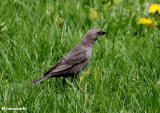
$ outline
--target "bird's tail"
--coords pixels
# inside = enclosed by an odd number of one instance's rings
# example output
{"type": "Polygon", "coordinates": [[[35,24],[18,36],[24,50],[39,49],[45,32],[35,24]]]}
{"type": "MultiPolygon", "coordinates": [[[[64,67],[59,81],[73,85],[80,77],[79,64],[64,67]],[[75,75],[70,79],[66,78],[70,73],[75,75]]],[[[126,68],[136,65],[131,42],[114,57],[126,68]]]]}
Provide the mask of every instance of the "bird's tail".
{"type": "Polygon", "coordinates": [[[29,84],[32,85],[33,85],[38,83],[48,78],[48,76],[44,76],[36,80],[34,80],[34,81],[29,84]]]}

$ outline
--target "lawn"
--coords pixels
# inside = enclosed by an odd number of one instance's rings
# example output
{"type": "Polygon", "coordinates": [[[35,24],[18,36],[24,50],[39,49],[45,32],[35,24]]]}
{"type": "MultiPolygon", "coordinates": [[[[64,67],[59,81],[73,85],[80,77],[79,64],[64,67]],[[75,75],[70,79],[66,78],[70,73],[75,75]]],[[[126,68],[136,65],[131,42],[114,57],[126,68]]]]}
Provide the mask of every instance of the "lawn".
{"type": "Polygon", "coordinates": [[[24,107],[27,109],[21,112],[40,113],[99,113],[113,113],[117,112],[124,113],[138,112],[145,113],[160,113],[160,27],[156,26],[151,26],[147,27],[147,25],[137,24],[138,19],[142,17],[149,17],[148,9],[151,4],[158,3],[158,0],[94,0],[96,1],[88,0],[0,0],[0,112],[12,112],[17,113],[21,111],[13,111],[2,110],[2,107],[13,108],[19,108],[24,107]],[[70,83],[70,78],[68,78],[65,87],[62,86],[62,78],[51,78],[33,86],[28,85],[30,82],[40,77],[55,64],[60,59],[78,43],[82,40],[86,33],[90,28],[99,28],[107,32],[107,36],[103,36],[95,43],[90,63],[84,71],[78,75],[74,83],[70,83]]]}

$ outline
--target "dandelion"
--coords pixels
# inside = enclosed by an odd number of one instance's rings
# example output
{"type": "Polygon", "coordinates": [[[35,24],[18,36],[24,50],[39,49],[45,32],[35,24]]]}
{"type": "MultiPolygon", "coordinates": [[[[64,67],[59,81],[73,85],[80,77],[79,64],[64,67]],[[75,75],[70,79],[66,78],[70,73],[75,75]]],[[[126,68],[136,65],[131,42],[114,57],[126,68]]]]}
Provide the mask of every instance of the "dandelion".
{"type": "Polygon", "coordinates": [[[94,19],[98,17],[99,17],[99,16],[98,12],[95,12],[93,17],[94,19]]]}
{"type": "Polygon", "coordinates": [[[92,8],[90,8],[89,15],[90,17],[95,19],[99,17],[100,17],[100,13],[96,11],[92,8]]]}
{"type": "Polygon", "coordinates": [[[139,19],[137,23],[138,24],[152,24],[154,22],[150,19],[148,19],[143,17],[139,19]]]}
{"type": "MultiPolygon", "coordinates": [[[[143,17],[138,20],[137,23],[138,24],[144,24],[148,27],[150,28],[154,26],[159,26],[160,22],[158,16],[159,15],[152,15],[152,19],[146,18],[143,17]]],[[[158,14],[159,13],[160,15],[160,4],[151,4],[149,8],[149,13],[156,14],[154,13],[158,14]]]]}
{"type": "Polygon", "coordinates": [[[157,26],[159,25],[159,22],[156,22],[152,25],[157,26]]]}
{"type": "Polygon", "coordinates": [[[138,24],[146,24],[148,28],[149,27],[158,26],[159,24],[159,22],[152,22],[154,21],[154,17],[153,19],[141,18],[140,18],[137,23],[138,24]]]}
{"type": "Polygon", "coordinates": [[[149,13],[154,13],[158,11],[159,15],[160,13],[160,5],[158,4],[152,4],[149,8],[149,13]]]}

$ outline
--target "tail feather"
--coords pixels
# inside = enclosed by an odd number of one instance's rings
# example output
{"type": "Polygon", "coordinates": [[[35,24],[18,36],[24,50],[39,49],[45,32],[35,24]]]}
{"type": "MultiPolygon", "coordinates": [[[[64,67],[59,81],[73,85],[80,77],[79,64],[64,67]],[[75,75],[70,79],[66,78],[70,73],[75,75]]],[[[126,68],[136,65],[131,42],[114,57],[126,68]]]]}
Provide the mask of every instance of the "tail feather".
{"type": "Polygon", "coordinates": [[[38,83],[48,78],[48,76],[44,76],[36,80],[34,80],[34,81],[29,84],[32,85],[33,85],[38,83]]]}

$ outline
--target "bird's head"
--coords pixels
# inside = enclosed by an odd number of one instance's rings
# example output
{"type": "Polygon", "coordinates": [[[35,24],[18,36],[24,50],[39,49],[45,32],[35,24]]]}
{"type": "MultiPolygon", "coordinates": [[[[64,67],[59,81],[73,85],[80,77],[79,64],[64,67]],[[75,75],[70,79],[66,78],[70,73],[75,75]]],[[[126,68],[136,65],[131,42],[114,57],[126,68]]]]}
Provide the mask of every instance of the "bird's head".
{"type": "Polygon", "coordinates": [[[95,41],[100,38],[100,36],[104,35],[105,34],[107,33],[99,29],[90,29],[87,33],[85,37],[86,38],[90,40],[94,40],[95,41]]]}

